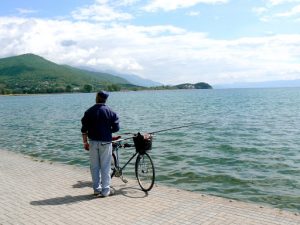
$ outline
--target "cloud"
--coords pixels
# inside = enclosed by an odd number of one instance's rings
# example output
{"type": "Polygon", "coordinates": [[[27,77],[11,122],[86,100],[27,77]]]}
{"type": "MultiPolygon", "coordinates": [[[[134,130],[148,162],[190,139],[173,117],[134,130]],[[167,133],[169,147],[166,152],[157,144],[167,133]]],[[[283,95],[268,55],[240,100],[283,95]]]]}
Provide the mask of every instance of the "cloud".
{"type": "Polygon", "coordinates": [[[62,40],[61,43],[61,45],[67,47],[71,46],[76,45],[76,41],[70,40],[62,40]]]}
{"type": "Polygon", "coordinates": [[[299,21],[300,11],[300,7],[299,3],[297,6],[297,4],[300,0],[267,0],[267,5],[263,7],[255,7],[251,10],[258,16],[259,16],[261,21],[266,22],[272,22],[272,21],[280,19],[281,21],[285,18],[286,22],[291,22],[290,18],[293,17],[297,17],[292,21],[295,22],[299,21]]]}
{"type": "Polygon", "coordinates": [[[175,10],[179,8],[188,8],[196,5],[201,3],[206,4],[207,4],[227,3],[229,1],[227,0],[153,0],[152,2],[147,5],[143,7],[144,10],[150,12],[154,12],[159,10],[170,11],[175,10]]]}
{"type": "Polygon", "coordinates": [[[300,14],[300,5],[298,5],[294,7],[288,11],[287,11],[280,13],[279,13],[274,16],[279,17],[286,17],[299,16],[300,14]]]}
{"type": "Polygon", "coordinates": [[[29,18],[4,17],[0,19],[0,57],[30,53],[40,55],[59,64],[66,64],[78,67],[90,67],[96,70],[112,70],[122,73],[134,73],[147,78],[167,84],[178,84],[184,82],[196,82],[203,81],[213,84],[230,82],[274,80],[279,79],[299,79],[300,73],[300,35],[279,35],[256,38],[241,38],[233,40],[211,39],[205,33],[188,31],[174,26],[136,26],[120,25],[106,26],[102,24],[85,21],[51,20],[29,18]]]}
{"type": "Polygon", "coordinates": [[[186,14],[189,16],[199,16],[200,14],[200,12],[198,11],[191,11],[186,14]]]}
{"type": "Polygon", "coordinates": [[[109,1],[102,0],[100,1],[98,0],[96,4],[90,5],[85,7],[79,8],[71,13],[73,18],[77,20],[88,20],[92,21],[105,22],[119,20],[119,21],[132,19],[133,17],[131,14],[118,11],[115,8],[110,6],[111,5],[105,4],[109,1]]]}
{"type": "Polygon", "coordinates": [[[266,0],[266,2],[274,6],[276,5],[280,5],[288,3],[295,3],[300,2],[300,0],[266,0]]]}
{"type": "Polygon", "coordinates": [[[257,15],[261,15],[269,11],[269,9],[265,7],[256,7],[251,10],[257,14],[257,15]]]}
{"type": "Polygon", "coordinates": [[[22,8],[18,8],[15,10],[17,10],[19,14],[24,14],[22,15],[27,14],[33,14],[39,12],[36,10],[22,8]]]}
{"type": "Polygon", "coordinates": [[[133,5],[140,1],[141,0],[119,0],[118,3],[120,5],[126,6],[133,5]]]}

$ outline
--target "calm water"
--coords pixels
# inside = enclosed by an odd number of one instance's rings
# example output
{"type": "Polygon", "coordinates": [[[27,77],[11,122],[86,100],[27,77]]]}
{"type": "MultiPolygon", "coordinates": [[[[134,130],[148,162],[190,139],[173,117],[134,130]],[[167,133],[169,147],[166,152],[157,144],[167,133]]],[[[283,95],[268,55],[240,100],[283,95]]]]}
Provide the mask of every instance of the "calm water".
{"type": "MultiPolygon", "coordinates": [[[[159,133],[155,137],[151,153],[156,167],[157,182],[184,189],[247,201],[258,202],[295,211],[300,211],[300,88],[291,88],[287,89],[248,89],[159,91],[112,93],[107,103],[120,115],[121,125],[121,133],[149,132],[195,122],[195,126],[159,133]]],[[[95,94],[64,94],[60,95],[15,96],[0,96],[0,149],[15,151],[50,160],[81,166],[88,166],[88,155],[82,148],[82,143],[80,129],[81,125],[80,120],[85,110],[94,103],[95,94]]],[[[127,150],[122,155],[123,160],[131,155],[133,150],[127,150]]],[[[130,165],[126,171],[132,171],[134,166],[130,165]]]]}

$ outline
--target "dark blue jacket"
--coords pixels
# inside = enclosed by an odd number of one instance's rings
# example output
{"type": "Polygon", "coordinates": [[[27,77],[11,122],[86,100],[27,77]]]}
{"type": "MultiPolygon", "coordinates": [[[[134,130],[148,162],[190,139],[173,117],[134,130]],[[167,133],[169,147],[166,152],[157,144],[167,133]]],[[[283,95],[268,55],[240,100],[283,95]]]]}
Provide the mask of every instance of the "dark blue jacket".
{"type": "Polygon", "coordinates": [[[83,117],[81,121],[82,123],[81,133],[87,133],[89,139],[99,141],[103,141],[108,142],[112,141],[112,133],[119,131],[119,119],[116,113],[112,111],[109,107],[104,104],[96,104],[90,108],[85,112],[83,117]]]}

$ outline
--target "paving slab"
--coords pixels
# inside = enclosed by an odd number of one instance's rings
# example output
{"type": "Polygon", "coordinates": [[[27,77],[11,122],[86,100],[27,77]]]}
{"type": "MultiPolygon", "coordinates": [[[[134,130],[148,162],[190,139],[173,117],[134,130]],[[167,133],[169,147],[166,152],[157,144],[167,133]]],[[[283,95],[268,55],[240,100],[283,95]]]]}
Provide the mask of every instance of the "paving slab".
{"type": "Polygon", "coordinates": [[[89,169],[44,161],[17,153],[0,150],[0,225],[7,225],[14,224],[21,225],[43,224],[50,225],[83,224],[87,225],[100,224],[148,225],[157,224],[191,224],[214,225],[218,224],[225,225],[300,225],[300,218],[299,213],[282,210],[255,204],[242,202],[174,188],[156,184],[149,193],[142,192],[134,178],[125,185],[119,178],[113,178],[112,184],[116,194],[105,198],[96,198],[92,196],[91,180],[89,169]]]}

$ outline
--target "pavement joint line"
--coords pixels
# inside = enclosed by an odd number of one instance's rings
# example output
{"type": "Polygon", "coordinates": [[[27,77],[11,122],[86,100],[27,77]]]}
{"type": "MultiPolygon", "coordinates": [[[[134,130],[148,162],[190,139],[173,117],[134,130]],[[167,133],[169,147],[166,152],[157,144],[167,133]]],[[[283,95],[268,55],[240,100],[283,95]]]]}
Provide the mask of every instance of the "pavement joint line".
{"type": "Polygon", "coordinates": [[[38,160],[18,153],[0,150],[0,178],[1,182],[0,189],[0,225],[21,224],[44,224],[48,225],[73,224],[122,224],[126,225],[137,224],[196,224],[211,225],[215,224],[230,225],[238,224],[253,225],[257,224],[266,225],[300,225],[300,217],[297,213],[273,208],[266,206],[232,200],[200,193],[191,192],[156,184],[152,190],[146,195],[140,189],[135,180],[129,180],[128,184],[121,183],[120,179],[114,178],[111,183],[117,194],[106,198],[93,198],[90,179],[90,174],[87,168],[73,166],[38,160]]]}

